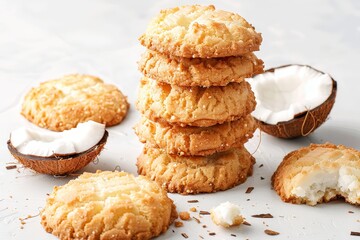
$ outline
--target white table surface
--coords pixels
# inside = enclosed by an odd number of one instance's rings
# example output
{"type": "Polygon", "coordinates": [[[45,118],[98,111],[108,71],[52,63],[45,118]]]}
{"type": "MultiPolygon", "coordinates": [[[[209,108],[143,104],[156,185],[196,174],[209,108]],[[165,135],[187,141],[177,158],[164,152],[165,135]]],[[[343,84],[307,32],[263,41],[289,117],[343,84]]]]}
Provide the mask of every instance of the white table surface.
{"type": "MultiPolygon", "coordinates": [[[[217,8],[237,12],[253,24],[263,37],[263,43],[257,55],[264,60],[266,68],[292,63],[307,64],[331,74],[338,83],[338,95],[328,121],[310,136],[294,140],[282,140],[263,134],[259,149],[254,155],[257,160],[253,175],[243,184],[228,191],[191,196],[169,194],[176,204],[179,211],[186,211],[194,205],[199,210],[208,210],[222,202],[228,200],[241,206],[242,213],[251,226],[243,226],[227,229],[216,226],[212,223],[209,216],[202,216],[200,225],[193,220],[185,223],[183,228],[171,228],[158,239],[184,239],[180,233],[185,233],[192,239],[236,239],[360,239],[350,235],[350,231],[360,231],[360,212],[358,207],[347,204],[340,200],[314,207],[284,203],[270,187],[270,177],[284,156],[291,151],[311,143],[322,143],[327,141],[360,149],[360,96],[359,92],[360,48],[360,1],[309,0],[295,1],[277,0],[273,1],[247,0],[190,1],[141,1],[89,0],[42,1],[0,0],[0,144],[0,239],[57,239],[42,229],[39,216],[27,219],[21,224],[20,218],[36,215],[44,205],[47,193],[52,191],[53,186],[65,184],[72,177],[60,178],[38,174],[23,168],[19,163],[17,169],[5,170],[8,164],[15,161],[7,150],[6,142],[11,131],[21,126],[32,125],[19,114],[21,98],[30,88],[43,81],[71,73],[84,73],[97,75],[107,82],[115,84],[128,96],[131,108],[126,120],[118,126],[109,128],[110,135],[106,148],[100,155],[98,164],[91,163],[81,171],[114,170],[118,165],[123,170],[136,174],[135,162],[142,148],[132,128],[140,116],[134,107],[140,75],[136,63],[144,49],[137,40],[151,18],[162,9],[182,4],[200,3],[205,4],[213,3],[217,8]],[[275,217],[271,219],[251,218],[251,214],[270,213],[275,217]],[[280,232],[279,236],[269,236],[264,233],[265,228],[280,232]],[[244,194],[249,185],[255,187],[252,193],[244,194]],[[187,203],[191,199],[197,199],[200,203],[187,203]],[[215,232],[216,236],[210,236],[208,232],[215,232]]],[[[254,151],[259,141],[259,131],[246,145],[250,152],[254,151]]],[[[198,212],[191,215],[198,218],[198,212]]]]}

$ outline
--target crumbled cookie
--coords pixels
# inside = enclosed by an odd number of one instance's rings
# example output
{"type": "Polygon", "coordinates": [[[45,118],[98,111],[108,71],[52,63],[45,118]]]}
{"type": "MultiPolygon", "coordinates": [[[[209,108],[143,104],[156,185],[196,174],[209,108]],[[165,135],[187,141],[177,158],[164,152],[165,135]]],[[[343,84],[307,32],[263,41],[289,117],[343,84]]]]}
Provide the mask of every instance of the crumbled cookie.
{"type": "Polygon", "coordinates": [[[256,122],[250,114],[237,120],[208,127],[182,127],[165,123],[163,124],[152,121],[144,117],[141,120],[135,127],[135,132],[138,136],[141,142],[151,144],[152,146],[165,149],[167,153],[181,155],[209,155],[218,152],[227,150],[233,147],[240,146],[247,142],[252,136],[257,127],[256,122]]]}
{"type": "Polygon", "coordinates": [[[174,204],[163,189],[157,184],[142,176],[136,177],[130,174],[123,172],[113,172],[105,171],[94,173],[85,173],[76,179],[71,181],[63,186],[55,187],[53,191],[48,198],[45,206],[41,213],[41,223],[46,231],[53,234],[61,239],[148,239],[159,235],[167,230],[169,226],[177,216],[174,204]]]}
{"type": "Polygon", "coordinates": [[[21,114],[30,121],[41,127],[56,131],[62,131],[76,127],[78,123],[91,120],[111,126],[118,124],[124,119],[127,113],[129,106],[127,99],[115,85],[106,84],[100,79],[96,77],[88,75],[75,74],[65,76],[59,79],[47,81],[32,89],[27,93],[22,104],[21,114]]]}
{"type": "Polygon", "coordinates": [[[229,189],[237,185],[246,181],[247,177],[252,174],[253,165],[255,160],[244,147],[234,148],[224,152],[216,153],[212,155],[201,157],[183,157],[167,154],[164,150],[145,146],[143,152],[138,158],[137,165],[139,174],[146,176],[162,185],[169,192],[174,192],[184,194],[193,194],[209,192],[214,192],[229,189]]]}
{"type": "Polygon", "coordinates": [[[143,77],[141,81],[136,105],[141,114],[150,119],[157,122],[166,122],[183,126],[190,125],[188,126],[206,127],[222,123],[239,119],[251,113],[254,109],[256,104],[254,95],[249,84],[245,81],[238,83],[231,83],[226,86],[220,87],[211,87],[207,88],[199,87],[182,87],[158,82],[149,78],[143,77]]]}
{"type": "Polygon", "coordinates": [[[216,86],[224,86],[232,82],[241,82],[246,78],[263,72],[263,62],[252,53],[250,53],[237,57],[215,58],[208,58],[204,59],[200,58],[182,58],[173,56],[169,56],[153,51],[147,50],[142,56],[139,62],[139,69],[145,76],[161,82],[181,86],[201,86],[205,87],[216,86]]]}
{"type": "Polygon", "coordinates": [[[258,50],[262,40],[261,34],[256,32],[254,27],[238,14],[233,13],[221,10],[216,10],[214,6],[189,5],[163,10],[150,22],[145,32],[139,39],[142,45],[150,49],[169,55],[191,58],[210,58],[242,55],[254,51],[258,50]]]}
{"type": "Polygon", "coordinates": [[[279,195],[283,201],[299,204],[304,203],[311,205],[315,205],[318,203],[327,202],[338,197],[343,197],[347,202],[358,205],[360,204],[360,152],[354,149],[341,145],[327,144],[311,144],[310,146],[298,149],[286,155],[272,177],[272,184],[274,189],[279,195]]]}

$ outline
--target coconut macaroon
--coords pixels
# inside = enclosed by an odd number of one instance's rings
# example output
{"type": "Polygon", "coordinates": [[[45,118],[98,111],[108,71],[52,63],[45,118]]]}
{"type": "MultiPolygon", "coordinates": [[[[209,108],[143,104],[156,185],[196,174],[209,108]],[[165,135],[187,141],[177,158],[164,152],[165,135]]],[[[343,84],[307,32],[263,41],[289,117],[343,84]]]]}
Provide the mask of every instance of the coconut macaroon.
{"type": "Polygon", "coordinates": [[[142,56],[139,62],[139,69],[146,77],[154,79],[160,82],[181,86],[200,86],[204,87],[217,86],[225,86],[232,82],[241,82],[246,78],[263,72],[263,61],[259,59],[252,53],[248,53],[242,56],[217,58],[184,58],[165,55],[155,51],[147,50],[142,56]]]}
{"type": "Polygon", "coordinates": [[[177,215],[175,206],[164,190],[159,185],[143,176],[135,177],[133,175],[123,172],[98,171],[97,173],[84,173],[77,178],[62,186],[54,188],[53,192],[49,195],[44,208],[41,212],[41,223],[46,231],[53,234],[63,240],[78,239],[99,239],[103,240],[114,239],[149,239],[157,236],[166,231],[177,215]]]}
{"type": "Polygon", "coordinates": [[[222,203],[217,206],[210,211],[211,213],[211,218],[213,222],[217,225],[219,225],[225,227],[237,226],[243,223],[244,222],[244,218],[242,216],[240,212],[240,208],[239,206],[227,201],[227,202],[222,203]]]}
{"type": "Polygon", "coordinates": [[[257,105],[252,114],[259,123],[259,127],[265,132],[276,137],[287,138],[291,138],[308,135],[326,121],[329,114],[335,101],[337,86],[336,81],[333,80],[330,75],[319,71],[309,66],[299,65],[287,65],[267,70],[263,73],[248,79],[256,98],[257,105]]]}
{"type": "Polygon", "coordinates": [[[256,32],[254,27],[238,14],[221,10],[217,10],[213,5],[206,6],[198,5],[189,5],[162,10],[150,23],[147,28],[145,33],[139,39],[142,45],[149,49],[163,53],[167,55],[171,55],[189,58],[210,58],[230,56],[236,56],[258,50],[262,41],[261,34],[256,32]]]}
{"type": "Polygon", "coordinates": [[[253,92],[251,90],[249,83],[243,81],[240,83],[231,83],[225,86],[219,87],[210,87],[206,88],[200,87],[182,87],[159,82],[149,78],[144,77],[141,79],[136,106],[142,115],[151,120],[163,123],[167,123],[184,126],[208,127],[213,125],[236,120],[249,114],[254,110],[256,104],[253,92]]]}
{"type": "Polygon", "coordinates": [[[238,185],[246,181],[247,177],[252,175],[255,160],[244,146],[233,148],[223,152],[219,152],[211,155],[203,156],[183,156],[171,155],[162,149],[151,147],[145,145],[142,154],[138,157],[137,164],[139,174],[146,176],[160,184],[165,189],[169,192],[184,194],[190,194],[207,193],[226,190],[238,185]]]}
{"type": "Polygon", "coordinates": [[[43,129],[27,128],[22,127],[11,132],[10,137],[7,143],[10,153],[20,162],[25,166],[30,168],[40,173],[59,175],[67,174],[79,170],[85,166],[99,155],[107,140],[108,133],[105,129],[105,125],[92,121],[80,123],[74,128],[60,132],[54,132],[43,129]]]}
{"type": "Polygon", "coordinates": [[[354,149],[341,145],[337,146],[329,143],[324,144],[311,144],[310,146],[302,148],[292,152],[285,156],[283,160],[272,177],[272,184],[275,190],[280,196],[283,201],[299,204],[304,203],[311,205],[315,205],[322,202],[327,202],[338,197],[343,197],[348,203],[360,205],[360,152],[354,149]]]}
{"type": "Polygon", "coordinates": [[[110,126],[118,124],[126,117],[129,106],[127,99],[119,89],[115,85],[106,83],[98,77],[82,74],[74,74],[64,76],[58,79],[43,82],[38,86],[31,89],[25,96],[22,104],[21,113],[28,120],[40,127],[49,129],[55,131],[61,131],[73,128],[79,123],[91,120],[110,126]]]}
{"type": "Polygon", "coordinates": [[[256,122],[250,114],[235,121],[227,122],[208,127],[192,127],[190,126],[184,127],[168,124],[163,124],[152,121],[144,117],[142,117],[140,122],[134,127],[136,133],[140,141],[152,146],[165,149],[168,154],[200,156],[210,155],[217,152],[225,151],[237,146],[241,146],[253,137],[253,132],[256,130],[257,126],[256,122]]]}

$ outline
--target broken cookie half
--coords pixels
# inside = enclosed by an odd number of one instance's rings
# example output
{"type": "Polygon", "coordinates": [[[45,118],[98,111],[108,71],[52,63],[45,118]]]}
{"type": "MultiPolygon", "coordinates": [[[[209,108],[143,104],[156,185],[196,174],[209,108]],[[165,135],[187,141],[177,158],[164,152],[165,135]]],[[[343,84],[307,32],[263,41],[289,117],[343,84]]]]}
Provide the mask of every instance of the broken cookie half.
{"type": "Polygon", "coordinates": [[[292,152],[285,156],[282,162],[272,176],[272,184],[274,189],[279,195],[283,201],[299,204],[304,203],[310,205],[315,205],[319,203],[326,202],[339,197],[352,204],[360,205],[360,152],[354,149],[341,145],[335,145],[327,143],[325,144],[311,144],[310,146],[302,148],[292,152]]]}

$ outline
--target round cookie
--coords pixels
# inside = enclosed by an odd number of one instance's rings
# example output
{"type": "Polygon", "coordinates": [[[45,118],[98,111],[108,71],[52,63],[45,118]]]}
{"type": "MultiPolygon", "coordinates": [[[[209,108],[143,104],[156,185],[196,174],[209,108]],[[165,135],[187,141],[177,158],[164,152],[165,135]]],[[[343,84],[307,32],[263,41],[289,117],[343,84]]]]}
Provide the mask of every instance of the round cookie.
{"type": "Polygon", "coordinates": [[[279,195],[283,201],[299,204],[304,203],[311,205],[315,205],[318,203],[327,202],[338,197],[342,197],[348,202],[356,205],[360,205],[360,153],[358,150],[341,145],[327,144],[311,144],[310,146],[301,148],[286,155],[272,177],[272,184],[274,189],[279,195]]]}
{"type": "Polygon", "coordinates": [[[115,85],[106,84],[100,79],[96,77],[88,75],[75,74],[65,76],[59,79],[47,81],[42,83],[37,87],[31,89],[26,95],[22,104],[21,114],[30,121],[41,127],[56,131],[62,131],[76,127],[78,123],[92,120],[110,126],[120,123],[126,116],[129,106],[127,99],[115,85]]]}
{"type": "Polygon", "coordinates": [[[257,126],[255,121],[251,115],[248,115],[237,120],[208,127],[184,127],[168,124],[163,124],[155,122],[143,117],[139,123],[134,128],[141,142],[146,143],[154,147],[163,148],[168,154],[187,155],[185,156],[194,155],[209,155],[217,152],[224,151],[237,146],[241,146],[251,138],[257,126]]]}
{"type": "Polygon", "coordinates": [[[148,50],[142,56],[138,63],[140,71],[147,77],[163,82],[180,86],[201,86],[205,87],[216,86],[224,86],[232,82],[241,82],[246,78],[263,72],[263,61],[257,58],[252,52],[238,57],[212,58],[207,59],[197,58],[184,58],[172,56],[168,56],[157,52],[148,50]]]}
{"type": "Polygon", "coordinates": [[[220,87],[211,87],[207,88],[199,87],[181,87],[158,82],[149,78],[143,77],[140,82],[140,86],[136,105],[141,114],[150,119],[158,122],[176,124],[182,126],[190,125],[188,126],[206,127],[230,121],[236,120],[251,113],[254,109],[256,104],[254,95],[249,84],[245,81],[238,83],[231,83],[226,86],[220,87]]]}
{"type": "Polygon", "coordinates": [[[231,188],[246,181],[247,177],[252,174],[253,166],[255,160],[244,147],[235,148],[225,151],[202,157],[188,156],[190,157],[171,155],[167,154],[164,150],[145,146],[143,152],[138,158],[137,165],[139,174],[144,175],[157,182],[170,192],[185,194],[210,193],[231,188]]]}
{"type": "Polygon", "coordinates": [[[71,181],[63,186],[55,187],[53,191],[48,198],[45,206],[41,213],[41,223],[46,231],[53,234],[61,239],[99,239],[103,240],[114,239],[148,239],[157,236],[166,231],[177,215],[173,201],[167,197],[167,193],[157,184],[142,176],[136,177],[127,173],[121,172],[100,171],[96,173],[85,173],[76,179],[71,181]]]}
{"type": "Polygon", "coordinates": [[[214,6],[189,5],[189,6],[176,7],[171,9],[163,10],[150,22],[145,32],[139,39],[142,45],[150,49],[169,55],[191,58],[208,58],[232,56],[236,56],[258,50],[262,40],[261,34],[256,32],[253,26],[238,14],[220,10],[216,10],[214,6]]]}

